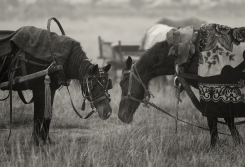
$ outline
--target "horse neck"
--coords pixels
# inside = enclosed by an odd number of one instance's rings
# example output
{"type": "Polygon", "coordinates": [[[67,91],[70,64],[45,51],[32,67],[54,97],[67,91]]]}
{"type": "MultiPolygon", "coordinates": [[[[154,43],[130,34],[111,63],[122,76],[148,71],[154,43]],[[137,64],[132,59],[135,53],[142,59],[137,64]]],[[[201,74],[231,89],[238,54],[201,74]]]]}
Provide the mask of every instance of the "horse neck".
{"type": "MultiPolygon", "coordinates": [[[[162,41],[164,42],[157,43],[162,46],[154,52],[149,52],[147,51],[136,64],[136,67],[139,74],[142,80],[142,82],[148,85],[149,81],[152,79],[162,75],[173,75],[175,74],[174,65],[174,57],[170,56],[168,56],[169,49],[167,41],[162,41]],[[151,59],[156,59],[155,61],[151,61],[151,59]],[[158,58],[155,57],[159,56],[158,57],[158,58]]],[[[158,46],[153,46],[150,50],[152,49],[158,46]]]]}
{"type": "Polygon", "coordinates": [[[66,77],[68,78],[66,79],[71,79],[80,80],[85,76],[88,70],[88,69],[92,64],[88,59],[82,58],[72,58],[68,59],[64,69],[66,77]]]}

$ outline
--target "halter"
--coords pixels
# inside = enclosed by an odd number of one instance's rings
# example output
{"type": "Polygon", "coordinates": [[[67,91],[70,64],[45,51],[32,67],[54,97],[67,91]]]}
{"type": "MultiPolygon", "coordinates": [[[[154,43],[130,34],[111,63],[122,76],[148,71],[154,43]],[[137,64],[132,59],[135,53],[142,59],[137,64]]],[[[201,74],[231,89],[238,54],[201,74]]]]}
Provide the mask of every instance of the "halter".
{"type": "Polygon", "coordinates": [[[86,99],[90,102],[92,110],[94,107],[95,109],[95,104],[105,99],[109,99],[110,102],[111,98],[110,100],[110,95],[108,92],[109,89],[112,89],[112,83],[111,79],[108,78],[108,74],[106,73],[101,69],[99,69],[99,75],[85,75],[85,76],[82,80],[82,86],[83,84],[82,93],[84,98],[84,102],[86,99]],[[103,88],[105,93],[97,95],[98,96],[94,97],[92,95],[93,83],[95,82],[99,83],[99,85],[103,88]],[[97,79],[99,79],[102,78],[102,82],[104,83],[102,83],[97,79]]]}
{"type": "Polygon", "coordinates": [[[133,64],[130,70],[125,70],[123,73],[123,75],[128,74],[130,74],[129,79],[129,83],[128,92],[126,96],[122,96],[121,99],[122,101],[125,100],[129,99],[135,101],[139,102],[140,103],[144,103],[145,105],[149,105],[148,104],[150,100],[151,96],[154,97],[153,95],[148,88],[148,86],[147,86],[143,83],[137,70],[136,65],[137,62],[134,63],[136,64],[133,64]],[[132,81],[133,76],[136,80],[136,81],[142,85],[144,89],[144,99],[142,100],[137,99],[133,97],[132,97],[131,93],[132,81]],[[135,70],[135,74],[134,72],[135,70]]]}

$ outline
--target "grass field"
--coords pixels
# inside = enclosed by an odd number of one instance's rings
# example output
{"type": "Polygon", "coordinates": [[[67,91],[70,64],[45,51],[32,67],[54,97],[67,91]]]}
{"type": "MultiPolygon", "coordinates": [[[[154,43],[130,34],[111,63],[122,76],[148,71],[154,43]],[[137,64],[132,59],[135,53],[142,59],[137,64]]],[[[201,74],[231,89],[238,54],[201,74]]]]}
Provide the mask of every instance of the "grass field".
{"type": "MultiPolygon", "coordinates": [[[[209,144],[209,132],[181,123],[178,124],[178,134],[174,134],[175,126],[175,121],[162,113],[152,108],[147,108],[140,106],[135,114],[133,123],[129,125],[123,123],[118,119],[117,114],[121,90],[117,83],[110,92],[112,98],[111,105],[114,112],[109,119],[105,121],[101,120],[96,113],[89,120],[82,120],[78,118],[72,109],[67,92],[64,88],[57,92],[55,99],[53,110],[53,115],[50,134],[55,144],[41,147],[33,147],[30,140],[32,130],[33,112],[33,105],[25,105],[21,102],[16,93],[14,93],[13,122],[13,129],[11,139],[7,140],[9,129],[9,105],[8,101],[0,103],[0,166],[4,167],[7,166],[41,167],[46,166],[94,166],[98,167],[125,166],[149,166],[147,167],[171,166],[244,166],[245,160],[245,149],[244,145],[238,146],[234,146],[231,137],[220,135],[220,140],[218,148],[210,149],[209,144]]],[[[59,19],[67,35],[81,42],[81,43],[89,58],[93,59],[93,62],[101,63],[97,58],[99,53],[97,37],[100,36],[109,41],[116,42],[121,39],[124,42],[133,42],[138,43],[141,39],[145,30],[151,25],[164,16],[145,17],[141,16],[125,17],[114,17],[92,16],[79,20],[59,19]]],[[[153,81],[150,88],[156,97],[151,101],[173,114],[175,102],[174,90],[171,85],[164,89],[157,89],[153,81]]],[[[206,120],[194,107],[187,96],[182,95],[183,102],[180,105],[180,118],[189,122],[205,127],[207,127],[206,120]]],[[[214,17],[207,14],[201,16],[196,13],[194,16],[199,17],[208,21],[225,24],[233,27],[244,25],[243,18],[231,14],[223,16],[221,15],[214,17]]],[[[47,19],[43,20],[28,21],[14,20],[1,22],[0,29],[16,30],[22,26],[30,25],[42,28],[46,28],[47,19]]],[[[81,107],[83,98],[80,92],[71,85],[72,97],[77,108],[81,107]]],[[[178,18],[193,16],[192,12],[182,15],[178,13],[174,15],[164,15],[165,17],[178,18]]],[[[229,133],[227,126],[219,125],[219,131],[229,133]]],[[[245,136],[244,129],[244,124],[238,127],[242,136],[245,136]]],[[[53,22],[51,29],[59,33],[59,30],[53,22]]],[[[86,109],[82,114],[84,115],[91,110],[88,103],[86,109]]],[[[29,100],[32,96],[30,91],[26,91],[25,94],[29,100]]],[[[5,97],[8,92],[2,92],[0,97],[5,97]]]]}

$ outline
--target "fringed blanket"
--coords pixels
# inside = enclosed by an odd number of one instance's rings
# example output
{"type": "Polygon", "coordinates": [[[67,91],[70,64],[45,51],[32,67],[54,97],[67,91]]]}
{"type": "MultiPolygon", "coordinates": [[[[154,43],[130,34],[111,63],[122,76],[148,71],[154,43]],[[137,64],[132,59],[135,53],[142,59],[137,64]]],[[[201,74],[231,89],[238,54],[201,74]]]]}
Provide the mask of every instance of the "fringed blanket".
{"type": "MultiPolygon", "coordinates": [[[[31,26],[25,26],[27,27],[23,27],[16,31],[0,31],[0,56],[8,54],[12,51],[14,46],[16,46],[24,51],[29,53],[36,58],[40,59],[45,61],[52,62],[52,58],[50,52],[49,44],[47,35],[48,31],[43,29],[38,28],[31,26]]],[[[71,38],[67,36],[63,35],[59,35],[55,33],[51,32],[50,34],[51,40],[51,46],[53,54],[54,57],[58,64],[63,65],[70,53],[74,44],[78,42],[71,38]]]]}
{"type": "Polygon", "coordinates": [[[245,27],[237,28],[232,28],[225,26],[217,24],[204,24],[200,29],[201,36],[200,41],[199,50],[200,48],[200,54],[198,70],[199,80],[199,86],[200,100],[203,116],[219,117],[245,117],[245,66],[244,57],[243,53],[245,49],[245,27]]]}

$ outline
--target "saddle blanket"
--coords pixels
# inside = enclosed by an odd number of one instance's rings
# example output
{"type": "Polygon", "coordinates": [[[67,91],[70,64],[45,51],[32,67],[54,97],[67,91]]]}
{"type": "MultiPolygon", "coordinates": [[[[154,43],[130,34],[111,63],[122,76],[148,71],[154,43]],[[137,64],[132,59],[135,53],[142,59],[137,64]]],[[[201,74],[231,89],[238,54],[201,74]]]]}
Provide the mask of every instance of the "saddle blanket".
{"type": "MultiPolygon", "coordinates": [[[[47,30],[38,28],[31,26],[25,26],[16,31],[0,31],[0,57],[7,54],[11,53],[14,47],[16,46],[22,50],[28,53],[29,53],[36,58],[49,62],[52,62],[52,58],[51,56],[49,42],[48,38],[47,33],[50,33],[47,30]]],[[[51,47],[53,55],[55,59],[58,64],[62,65],[64,64],[72,49],[72,48],[75,44],[76,43],[80,43],[67,36],[63,35],[59,35],[53,32],[50,32],[51,41],[50,42],[51,47]]]]}
{"type": "Polygon", "coordinates": [[[203,116],[223,118],[224,117],[245,117],[245,60],[244,62],[245,54],[243,54],[245,47],[245,27],[237,28],[230,28],[230,27],[217,24],[203,24],[200,29],[200,35],[201,35],[199,47],[200,53],[199,58],[198,69],[199,81],[198,79],[200,98],[201,108],[203,116]]]}

